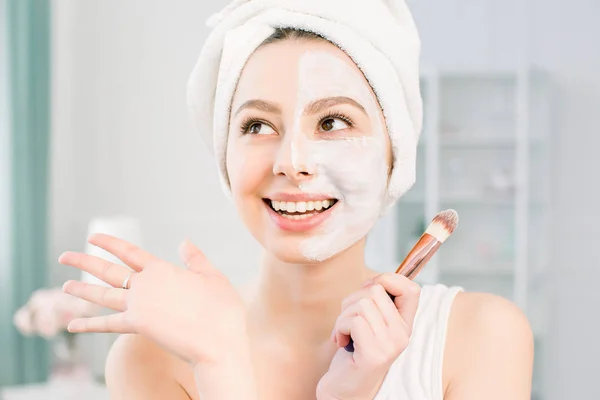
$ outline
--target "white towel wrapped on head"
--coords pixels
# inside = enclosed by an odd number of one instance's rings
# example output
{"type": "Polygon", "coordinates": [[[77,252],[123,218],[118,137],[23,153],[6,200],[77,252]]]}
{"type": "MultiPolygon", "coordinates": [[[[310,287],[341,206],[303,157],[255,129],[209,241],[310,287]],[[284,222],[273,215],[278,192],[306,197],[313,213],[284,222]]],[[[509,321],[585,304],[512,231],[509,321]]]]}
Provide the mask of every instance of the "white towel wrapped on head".
{"type": "Polygon", "coordinates": [[[235,0],[219,13],[212,16],[207,22],[213,29],[206,41],[188,83],[188,103],[194,124],[208,145],[213,148],[219,167],[221,181],[227,194],[230,190],[226,167],[226,149],[229,126],[231,103],[238,79],[247,60],[262,42],[272,34],[276,28],[296,28],[316,33],[326,38],[348,54],[362,71],[376,95],[384,115],[393,150],[393,165],[384,210],[388,208],[415,183],[416,148],[422,125],[422,102],[419,86],[419,70],[420,40],[410,12],[403,0],[235,0]]]}

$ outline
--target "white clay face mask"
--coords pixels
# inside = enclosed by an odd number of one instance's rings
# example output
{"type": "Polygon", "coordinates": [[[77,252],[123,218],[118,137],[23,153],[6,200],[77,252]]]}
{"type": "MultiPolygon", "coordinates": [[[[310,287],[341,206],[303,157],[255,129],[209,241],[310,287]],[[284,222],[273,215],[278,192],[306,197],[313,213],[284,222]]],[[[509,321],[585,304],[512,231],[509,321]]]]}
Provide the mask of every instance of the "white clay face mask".
{"type": "Polygon", "coordinates": [[[331,216],[320,225],[312,236],[301,243],[300,252],[308,259],[319,261],[327,259],[351,246],[366,235],[376,222],[381,212],[387,184],[386,133],[381,123],[378,104],[361,74],[335,55],[325,51],[308,51],[299,60],[298,79],[298,93],[296,107],[294,129],[289,133],[292,147],[292,162],[297,170],[304,166],[310,166],[315,172],[315,177],[300,185],[300,189],[303,193],[326,195],[339,200],[331,210],[331,216]],[[371,132],[365,132],[359,136],[341,136],[337,138],[320,139],[318,135],[312,138],[303,133],[299,126],[300,120],[306,106],[311,102],[319,99],[338,96],[349,97],[363,106],[371,122],[371,132]]]}

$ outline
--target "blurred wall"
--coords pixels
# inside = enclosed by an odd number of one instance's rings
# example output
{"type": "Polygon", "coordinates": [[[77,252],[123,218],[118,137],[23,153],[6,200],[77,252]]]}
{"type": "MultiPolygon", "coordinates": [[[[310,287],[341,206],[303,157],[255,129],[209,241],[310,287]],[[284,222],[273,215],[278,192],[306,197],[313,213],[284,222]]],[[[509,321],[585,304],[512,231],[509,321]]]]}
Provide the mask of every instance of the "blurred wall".
{"type": "MultiPolygon", "coordinates": [[[[11,189],[10,168],[12,154],[9,131],[9,124],[8,85],[8,76],[7,63],[0,61],[0,225],[0,288],[3,282],[9,282],[10,268],[4,268],[4,265],[8,265],[11,261],[10,248],[10,203],[11,196],[9,194],[11,189]]],[[[7,59],[7,30],[4,24],[0,28],[0,59],[4,60],[7,59]]],[[[0,21],[5,21],[7,12],[5,0],[0,0],[0,21]]]]}
{"type": "MultiPolygon", "coordinates": [[[[129,213],[142,219],[145,246],[161,257],[177,262],[176,248],[182,238],[188,235],[235,281],[248,277],[259,248],[244,230],[229,202],[221,195],[213,163],[190,124],[185,103],[185,83],[206,35],[204,20],[226,2],[135,0],[121,2],[114,0],[56,0],[54,6],[54,127],[55,142],[53,167],[53,256],[67,249],[82,250],[89,216],[129,213]]],[[[595,383],[600,347],[597,342],[600,326],[595,305],[600,304],[598,253],[587,251],[600,241],[596,207],[600,199],[600,192],[592,173],[600,170],[596,149],[600,148],[600,54],[595,43],[600,36],[600,3],[594,0],[503,0],[449,0],[439,1],[409,0],[423,40],[423,63],[450,68],[511,68],[528,61],[549,71],[556,85],[558,96],[554,169],[547,172],[554,177],[555,231],[554,261],[549,277],[554,295],[552,306],[554,316],[551,342],[547,344],[547,399],[600,398],[600,387],[595,383]]],[[[73,272],[56,265],[53,278],[59,283],[73,272]]]]}
{"type": "MultiPolygon", "coordinates": [[[[186,82],[206,35],[204,20],[220,7],[219,3],[195,1],[178,2],[137,0],[124,2],[115,0],[62,0],[54,2],[53,129],[54,141],[52,174],[53,258],[65,250],[83,250],[89,217],[128,213],[142,220],[143,246],[158,256],[178,263],[177,246],[187,236],[207,254],[214,264],[230,275],[234,281],[241,281],[251,273],[258,256],[258,247],[242,226],[231,204],[221,192],[212,158],[191,125],[186,106],[186,82]]],[[[54,282],[60,283],[75,272],[57,264],[54,270],[54,282]]]]}

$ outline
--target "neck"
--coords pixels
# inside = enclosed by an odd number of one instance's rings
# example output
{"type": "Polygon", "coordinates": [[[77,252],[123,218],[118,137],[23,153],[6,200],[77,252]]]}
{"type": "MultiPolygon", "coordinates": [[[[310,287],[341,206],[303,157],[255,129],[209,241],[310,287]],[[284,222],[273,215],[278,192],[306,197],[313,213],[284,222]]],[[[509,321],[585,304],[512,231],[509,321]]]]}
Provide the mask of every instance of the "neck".
{"type": "Polygon", "coordinates": [[[269,254],[265,256],[249,311],[253,324],[261,324],[261,330],[268,329],[287,341],[295,342],[301,340],[307,344],[318,344],[328,340],[337,317],[341,310],[341,302],[346,296],[360,288],[362,283],[376,274],[365,266],[364,255],[365,239],[333,257],[322,262],[309,264],[294,264],[282,262],[269,254]]]}

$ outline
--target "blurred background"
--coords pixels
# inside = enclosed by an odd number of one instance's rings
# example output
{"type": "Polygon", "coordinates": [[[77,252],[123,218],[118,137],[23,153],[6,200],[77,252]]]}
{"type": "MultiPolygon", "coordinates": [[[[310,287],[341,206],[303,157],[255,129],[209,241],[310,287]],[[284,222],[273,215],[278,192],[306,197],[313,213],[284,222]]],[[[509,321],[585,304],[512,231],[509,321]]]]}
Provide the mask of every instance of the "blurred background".
{"type": "MultiPolygon", "coordinates": [[[[186,106],[186,81],[207,34],[204,21],[227,2],[135,0],[0,0],[0,386],[3,399],[108,399],[103,383],[103,360],[114,336],[65,335],[64,320],[96,311],[61,295],[58,289],[65,280],[82,276],[55,261],[63,251],[73,250],[108,256],[85,243],[89,232],[102,231],[126,238],[164,259],[178,263],[177,247],[184,238],[191,238],[234,283],[242,283],[255,272],[260,249],[240,223],[233,208],[220,191],[214,162],[190,124],[186,106]]],[[[460,226],[419,277],[420,282],[459,285],[468,290],[492,292],[511,299],[527,313],[534,331],[536,347],[533,399],[599,399],[598,370],[600,326],[599,260],[600,220],[598,216],[600,157],[600,47],[600,2],[593,0],[444,0],[410,0],[410,6],[422,38],[422,90],[425,103],[424,131],[419,147],[417,184],[377,226],[368,242],[368,262],[382,272],[396,266],[438,210],[452,207],[460,213],[460,226]]]]}

